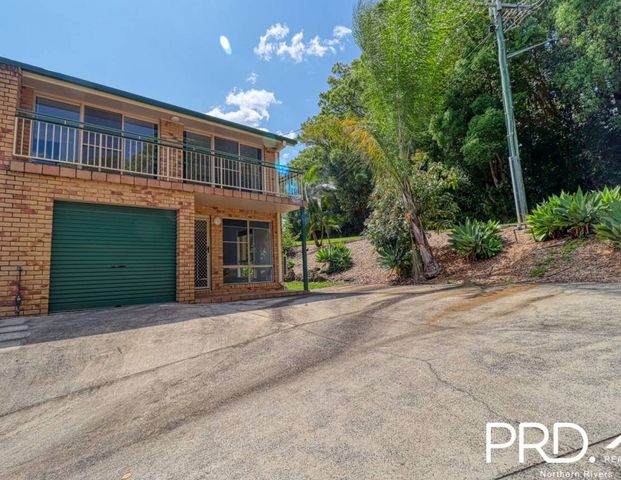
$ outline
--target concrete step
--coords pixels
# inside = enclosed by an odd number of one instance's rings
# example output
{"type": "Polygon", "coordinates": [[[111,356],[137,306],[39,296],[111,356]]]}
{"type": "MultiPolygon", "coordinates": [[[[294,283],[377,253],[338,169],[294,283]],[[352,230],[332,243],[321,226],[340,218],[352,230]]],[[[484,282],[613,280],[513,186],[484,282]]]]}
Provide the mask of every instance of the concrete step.
{"type": "Polygon", "coordinates": [[[11,318],[5,319],[1,319],[0,322],[0,327],[10,326],[17,325],[22,325],[26,323],[27,319],[23,317],[13,317],[11,318]]]}
{"type": "Polygon", "coordinates": [[[3,342],[15,340],[19,340],[27,338],[31,334],[27,331],[18,331],[20,332],[0,333],[0,342],[3,342]]]}
{"type": "Polygon", "coordinates": [[[22,331],[27,331],[28,329],[28,325],[23,324],[21,325],[10,325],[8,326],[0,325],[0,334],[7,333],[22,331]]]}
{"type": "Polygon", "coordinates": [[[0,342],[0,350],[1,352],[5,352],[8,350],[16,349],[23,345],[25,341],[21,340],[11,340],[13,341],[0,342]]]}

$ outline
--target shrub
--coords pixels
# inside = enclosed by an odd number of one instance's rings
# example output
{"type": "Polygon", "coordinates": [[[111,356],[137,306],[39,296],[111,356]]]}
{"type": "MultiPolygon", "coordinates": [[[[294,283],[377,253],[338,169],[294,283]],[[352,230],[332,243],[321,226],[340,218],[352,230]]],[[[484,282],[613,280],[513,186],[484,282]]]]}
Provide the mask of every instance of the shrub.
{"type": "Polygon", "coordinates": [[[449,243],[455,252],[462,256],[466,256],[472,260],[477,260],[492,258],[503,250],[503,241],[499,234],[499,223],[495,221],[482,222],[477,220],[466,219],[465,223],[459,225],[453,228],[449,235],[449,243]]]}
{"type": "Polygon", "coordinates": [[[282,231],[282,238],[281,236],[283,254],[287,257],[292,257],[295,255],[296,245],[296,238],[289,227],[285,226],[282,231]]]}
{"type": "Polygon", "coordinates": [[[393,245],[387,245],[378,248],[378,263],[380,267],[394,272],[401,278],[408,277],[411,273],[412,265],[411,252],[411,248],[404,248],[397,244],[393,245]]]}
{"type": "Polygon", "coordinates": [[[573,194],[563,193],[549,197],[547,201],[537,206],[528,217],[527,221],[530,225],[532,234],[536,241],[541,241],[558,237],[568,234],[574,237],[581,237],[591,233],[593,225],[598,222],[600,213],[607,208],[606,203],[602,200],[605,196],[608,202],[618,193],[616,189],[599,192],[588,192],[584,194],[580,188],[573,194]]]}
{"type": "Polygon", "coordinates": [[[621,202],[621,185],[611,189],[606,187],[600,192],[601,198],[602,208],[606,208],[612,203],[617,202],[621,202]]]}
{"type": "Polygon", "coordinates": [[[407,213],[402,200],[395,188],[382,184],[377,184],[371,202],[372,211],[366,222],[364,236],[372,243],[379,255],[377,263],[381,263],[382,251],[389,250],[396,250],[404,252],[410,252],[408,256],[398,256],[404,263],[391,267],[401,278],[411,276],[411,235],[410,226],[406,218],[407,213]]]}
{"type": "Polygon", "coordinates": [[[597,237],[603,240],[609,240],[618,247],[621,248],[621,200],[612,201],[608,204],[606,209],[600,215],[599,223],[597,223],[594,227],[597,237]]]}
{"type": "Polygon", "coordinates": [[[541,241],[558,237],[562,234],[562,229],[558,217],[555,213],[555,209],[560,205],[560,197],[556,195],[552,195],[548,200],[538,205],[526,219],[531,229],[531,233],[536,241],[541,241]]]}
{"type": "Polygon", "coordinates": [[[322,247],[317,250],[316,257],[317,262],[327,264],[327,273],[337,273],[348,269],[352,266],[351,251],[343,244],[329,244],[329,245],[322,247]]]}

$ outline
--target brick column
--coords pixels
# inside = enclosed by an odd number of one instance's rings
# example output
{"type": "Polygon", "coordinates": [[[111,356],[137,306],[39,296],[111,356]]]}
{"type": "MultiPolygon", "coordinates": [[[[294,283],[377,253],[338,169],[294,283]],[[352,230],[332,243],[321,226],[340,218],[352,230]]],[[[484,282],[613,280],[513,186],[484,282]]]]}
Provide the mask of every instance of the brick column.
{"type": "MultiPolygon", "coordinates": [[[[269,193],[279,193],[279,188],[278,175],[276,170],[272,168],[266,167],[264,170],[264,189],[269,193]]],[[[278,157],[278,153],[277,149],[273,149],[265,148],[264,152],[265,156],[265,161],[271,164],[275,164],[278,157]]]]}
{"type": "Polygon", "coordinates": [[[192,303],[195,298],[194,258],[195,252],[195,238],[194,234],[195,226],[195,205],[193,194],[188,201],[184,201],[178,211],[177,224],[177,302],[192,303]]]}
{"type": "Polygon", "coordinates": [[[17,266],[19,265],[20,240],[18,219],[14,219],[14,208],[15,194],[22,194],[23,179],[18,179],[10,173],[9,168],[12,159],[16,110],[19,104],[19,92],[21,80],[21,74],[18,68],[0,63],[0,316],[13,314],[15,308],[14,303],[16,292],[17,266]]]}
{"type": "MultiPolygon", "coordinates": [[[[181,149],[168,148],[164,148],[160,150],[158,173],[160,178],[172,181],[181,181],[183,174],[183,153],[181,149]]],[[[164,119],[160,119],[159,136],[162,139],[180,143],[183,143],[183,134],[184,128],[182,124],[164,119]]]]}

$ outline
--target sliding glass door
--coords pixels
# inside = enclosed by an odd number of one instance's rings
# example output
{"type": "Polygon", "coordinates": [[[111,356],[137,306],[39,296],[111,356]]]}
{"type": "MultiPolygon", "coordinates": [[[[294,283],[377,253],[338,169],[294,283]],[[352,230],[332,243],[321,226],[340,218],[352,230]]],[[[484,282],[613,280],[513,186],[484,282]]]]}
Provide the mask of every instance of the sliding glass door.
{"type": "Polygon", "coordinates": [[[37,98],[35,106],[35,112],[42,117],[42,121],[32,120],[32,137],[31,154],[35,159],[68,162],[77,162],[79,158],[79,130],[74,127],[79,126],[80,118],[80,106],[45,98],[37,98]]]}
{"type": "Polygon", "coordinates": [[[273,264],[271,224],[267,222],[247,220],[223,219],[223,260],[224,284],[270,282],[273,278],[273,264]]]}

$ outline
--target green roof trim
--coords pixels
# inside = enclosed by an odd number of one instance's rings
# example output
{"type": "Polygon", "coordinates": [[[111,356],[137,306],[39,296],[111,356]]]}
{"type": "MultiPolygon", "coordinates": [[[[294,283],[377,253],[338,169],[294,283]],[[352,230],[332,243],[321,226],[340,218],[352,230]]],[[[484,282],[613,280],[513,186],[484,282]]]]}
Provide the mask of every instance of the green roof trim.
{"type": "Polygon", "coordinates": [[[240,130],[278,141],[283,141],[287,144],[292,146],[297,144],[297,141],[284,136],[265,131],[233,122],[192,110],[114,88],[86,80],[56,72],[3,57],[0,57],[0,63],[9,65],[20,68],[24,71],[55,79],[87,88],[128,99],[192,117],[240,130]]]}

